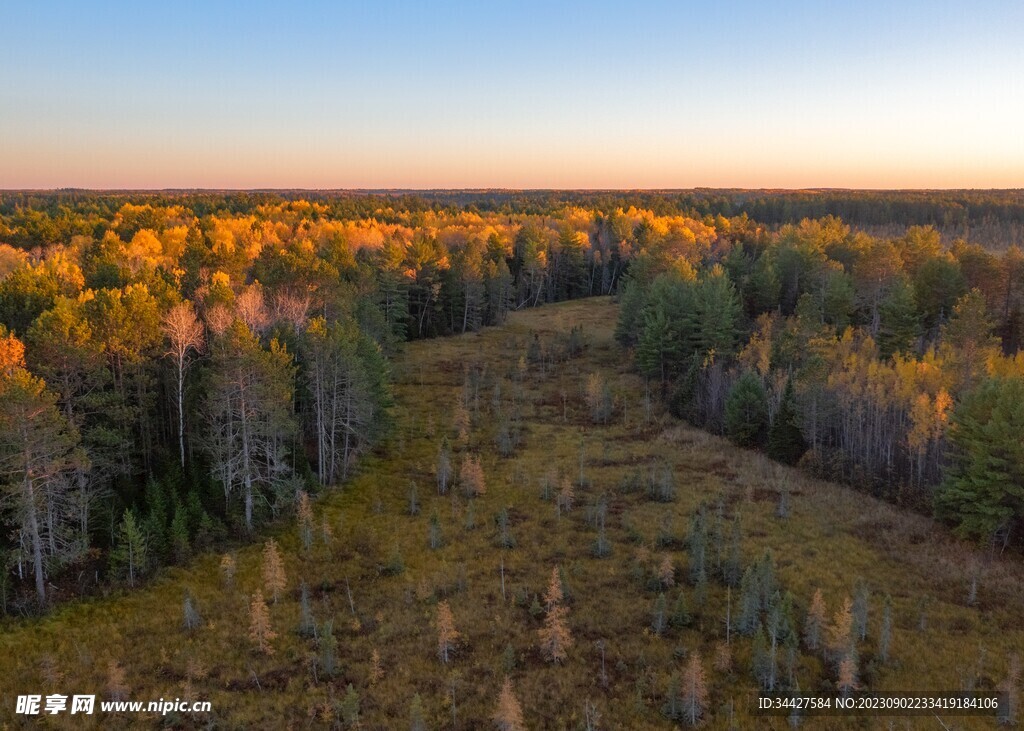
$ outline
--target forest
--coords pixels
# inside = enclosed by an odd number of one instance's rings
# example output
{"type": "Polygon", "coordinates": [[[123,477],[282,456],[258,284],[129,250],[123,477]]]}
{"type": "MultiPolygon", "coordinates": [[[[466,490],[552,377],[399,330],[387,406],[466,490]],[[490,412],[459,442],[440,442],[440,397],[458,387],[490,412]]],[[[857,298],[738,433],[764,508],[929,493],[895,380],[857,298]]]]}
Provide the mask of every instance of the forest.
{"type": "Polygon", "coordinates": [[[176,712],[164,721],[172,727],[297,725],[342,728],[460,728],[781,727],[820,719],[752,717],[756,692],[899,690],[915,687],[1003,691],[1002,722],[1018,718],[1022,522],[1024,518],[1024,254],[1013,245],[987,247],[909,217],[891,237],[869,233],[832,215],[760,223],[745,212],[714,213],[655,194],[498,194],[98,193],[4,194],[0,211],[0,488],[4,654],[0,669],[23,693],[75,684],[112,700],[149,696],[212,700],[215,715],[203,722],[176,712]]]}
{"type": "MultiPolygon", "coordinates": [[[[764,226],[747,215],[700,214],[700,205],[752,205],[775,223],[782,209],[755,202],[785,200],[800,215],[805,195],[734,194],[661,197],[660,213],[640,207],[588,208],[566,202],[608,201],[601,194],[426,195],[315,195],[309,200],[282,193],[106,194],[65,191],[52,194],[6,193],[0,202],[0,356],[3,367],[4,578],[2,607],[12,613],[109,582],[135,584],[150,572],[289,514],[321,488],[345,482],[360,456],[380,443],[389,430],[389,360],[407,340],[467,332],[502,322],[510,311],[568,299],[616,293],[622,304],[617,336],[656,395],[680,418],[782,461],[942,518],[962,534],[1002,550],[1020,540],[1024,506],[1024,459],[1019,438],[1024,422],[1024,256],[1015,245],[995,251],[960,238],[946,245],[936,227],[914,223],[960,200],[955,194],[888,194],[904,230],[894,238],[873,237],[832,216],[764,226]]],[[[1018,195],[963,195],[963,202],[1017,221],[1018,195]]],[[[877,196],[851,193],[826,200],[875,202],[877,196]]]]}

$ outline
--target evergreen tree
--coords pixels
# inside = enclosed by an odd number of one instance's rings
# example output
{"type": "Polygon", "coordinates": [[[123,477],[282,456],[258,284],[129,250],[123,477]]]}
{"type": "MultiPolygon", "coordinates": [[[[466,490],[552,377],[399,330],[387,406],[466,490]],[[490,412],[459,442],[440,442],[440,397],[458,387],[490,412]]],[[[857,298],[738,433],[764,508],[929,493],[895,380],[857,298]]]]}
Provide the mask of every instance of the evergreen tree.
{"type": "Polygon", "coordinates": [[[413,697],[410,706],[410,731],[427,731],[427,727],[425,717],[422,700],[420,694],[416,693],[413,697]]]}
{"type": "Polygon", "coordinates": [[[298,630],[299,636],[309,637],[315,635],[315,624],[312,613],[308,587],[304,580],[300,586],[300,614],[298,630]]]}
{"type": "Polygon", "coordinates": [[[1004,547],[1019,529],[1024,516],[1024,435],[1024,378],[990,378],[965,396],[954,412],[948,437],[950,444],[951,458],[944,482],[934,498],[937,515],[957,525],[956,530],[963,535],[986,540],[1001,540],[1004,547]]]}
{"type": "Polygon", "coordinates": [[[743,634],[753,634],[756,630],[760,623],[760,595],[755,567],[751,566],[744,571],[740,584],[740,599],[739,613],[737,619],[737,630],[743,634]]]}
{"type": "Polygon", "coordinates": [[[771,654],[769,646],[763,627],[759,623],[754,635],[751,658],[751,671],[762,690],[769,690],[771,679],[775,676],[774,658],[771,654]]]}
{"type": "Polygon", "coordinates": [[[111,553],[111,563],[113,567],[123,573],[126,577],[130,586],[134,586],[137,579],[146,573],[149,565],[147,539],[132,510],[128,509],[124,513],[117,534],[117,541],[111,553]]]}
{"type": "Polygon", "coordinates": [[[329,620],[322,625],[320,630],[317,642],[319,650],[319,656],[318,661],[321,669],[325,676],[330,677],[334,675],[337,671],[337,654],[338,642],[333,631],[333,621],[329,620]]]}
{"type": "Polygon", "coordinates": [[[189,534],[188,521],[184,505],[179,501],[175,503],[174,516],[170,528],[171,543],[175,562],[181,564],[186,562],[191,554],[191,543],[189,534]]]}
{"type": "Polygon", "coordinates": [[[725,426],[727,436],[740,446],[754,447],[763,445],[768,428],[768,404],[763,385],[756,375],[749,371],[742,374],[730,391],[725,406],[725,426]]]}
{"type": "Polygon", "coordinates": [[[767,451],[770,457],[785,464],[795,464],[805,452],[806,446],[798,421],[797,407],[792,379],[788,379],[783,394],[775,419],[768,432],[767,451]]]}
{"type": "Polygon", "coordinates": [[[676,629],[680,629],[687,626],[691,623],[691,617],[688,609],[684,590],[680,589],[675,602],[672,613],[669,618],[669,624],[676,629]]]}
{"type": "Polygon", "coordinates": [[[341,718],[347,728],[354,729],[359,727],[360,715],[360,697],[353,685],[349,683],[339,709],[341,718]]]}
{"type": "Polygon", "coordinates": [[[880,327],[878,334],[879,356],[886,360],[895,354],[911,351],[920,335],[920,322],[913,287],[904,277],[897,277],[879,306],[880,327]]]}

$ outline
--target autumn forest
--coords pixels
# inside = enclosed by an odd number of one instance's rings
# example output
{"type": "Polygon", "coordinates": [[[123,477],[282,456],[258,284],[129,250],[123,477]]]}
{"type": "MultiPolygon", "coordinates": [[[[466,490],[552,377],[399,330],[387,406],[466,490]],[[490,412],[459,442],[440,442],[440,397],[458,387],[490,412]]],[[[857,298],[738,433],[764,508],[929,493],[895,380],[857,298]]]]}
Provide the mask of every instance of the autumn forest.
{"type": "Polygon", "coordinates": [[[0,631],[3,675],[48,692],[76,684],[106,698],[195,696],[213,701],[212,717],[168,716],[171,727],[297,727],[380,728],[782,728],[801,719],[751,717],[757,691],[1000,690],[1010,699],[999,720],[1016,724],[1024,618],[1024,198],[1019,191],[748,191],[94,192],[0,192],[0,631]]]}

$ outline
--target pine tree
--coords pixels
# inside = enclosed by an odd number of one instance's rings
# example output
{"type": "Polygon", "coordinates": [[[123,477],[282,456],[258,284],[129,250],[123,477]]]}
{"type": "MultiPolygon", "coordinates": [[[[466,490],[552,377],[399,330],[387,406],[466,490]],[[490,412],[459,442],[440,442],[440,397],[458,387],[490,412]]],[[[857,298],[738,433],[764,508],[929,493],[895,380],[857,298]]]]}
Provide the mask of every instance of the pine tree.
{"type": "Polygon", "coordinates": [[[746,447],[754,447],[763,445],[769,424],[768,417],[768,403],[764,388],[759,378],[749,371],[742,374],[730,391],[725,403],[725,428],[727,436],[738,445],[746,447]]]}
{"type": "Polygon", "coordinates": [[[742,564],[741,533],[740,524],[738,518],[734,520],[728,547],[722,565],[722,578],[726,586],[735,588],[740,584],[743,573],[742,564]]]}
{"type": "Polygon", "coordinates": [[[421,697],[418,693],[414,695],[410,705],[410,731],[427,731],[425,716],[421,697]]]}
{"type": "Polygon", "coordinates": [[[737,618],[737,629],[742,634],[753,634],[759,625],[760,617],[760,597],[756,573],[754,566],[749,566],[743,574],[740,584],[740,601],[739,614],[737,618]]]}
{"type": "Polygon", "coordinates": [[[753,640],[751,658],[751,671],[754,677],[758,682],[762,690],[769,690],[770,680],[775,675],[774,659],[771,654],[768,642],[762,625],[758,624],[753,640]]]}
{"type": "Polygon", "coordinates": [[[249,637],[257,652],[271,656],[274,652],[271,642],[276,638],[276,633],[272,630],[269,609],[263,597],[262,591],[257,590],[251,601],[249,610],[250,620],[249,637]]]}
{"type": "Polygon", "coordinates": [[[852,607],[853,625],[853,636],[858,641],[864,641],[867,636],[869,605],[869,591],[867,586],[863,581],[859,581],[856,589],[852,607]]]}
{"type": "Polygon", "coordinates": [[[767,450],[770,457],[784,464],[795,464],[806,451],[806,444],[799,426],[797,408],[792,377],[787,381],[777,413],[768,433],[767,450]]]}
{"type": "Polygon", "coordinates": [[[510,679],[506,676],[501,689],[496,709],[492,717],[499,731],[525,731],[526,727],[524,722],[522,710],[518,701],[514,694],[510,679]]]}
{"type": "Polygon", "coordinates": [[[148,567],[148,550],[146,537],[131,510],[125,510],[118,532],[118,539],[111,554],[111,563],[122,570],[127,577],[130,586],[134,586],[137,579],[144,575],[148,567]]]}
{"type": "Polygon", "coordinates": [[[690,625],[691,619],[688,609],[684,590],[680,589],[673,607],[672,613],[669,619],[669,624],[676,629],[680,629],[690,625]]]}
{"type": "Polygon", "coordinates": [[[454,647],[460,636],[455,627],[454,620],[448,601],[440,601],[437,606],[437,612],[436,625],[438,633],[438,655],[441,662],[447,664],[454,647]]]}
{"type": "Polygon", "coordinates": [[[708,542],[705,512],[703,506],[692,518],[689,540],[689,569],[690,581],[695,584],[699,583],[707,578],[707,564],[708,542]]]}
{"type": "Polygon", "coordinates": [[[187,561],[191,553],[191,544],[185,506],[180,501],[175,504],[174,516],[171,523],[170,531],[173,553],[175,562],[181,564],[187,561]]]}
{"type": "Polygon", "coordinates": [[[817,650],[821,647],[822,637],[826,620],[826,606],[820,589],[816,589],[810,605],[804,627],[804,640],[809,650],[817,650]]]}
{"type": "Polygon", "coordinates": [[[262,573],[264,588],[273,598],[274,604],[278,601],[280,593],[286,589],[286,577],[283,563],[275,541],[271,538],[265,544],[262,554],[262,573]]]}
{"type": "Polygon", "coordinates": [[[352,684],[349,683],[339,709],[342,720],[347,728],[353,729],[359,727],[360,715],[360,700],[359,695],[352,684]]]}
{"type": "Polygon", "coordinates": [[[555,663],[559,663],[567,658],[567,649],[572,645],[572,637],[567,625],[568,608],[560,604],[555,604],[548,609],[543,627],[538,632],[541,650],[546,660],[555,663]]]}
{"type": "Polygon", "coordinates": [[[913,285],[904,277],[897,277],[879,306],[879,320],[880,324],[878,335],[879,356],[885,361],[895,354],[910,351],[919,336],[921,324],[919,320],[913,285]]]}
{"type": "Polygon", "coordinates": [[[681,680],[683,717],[690,726],[697,726],[702,718],[708,702],[708,693],[702,663],[698,652],[694,651],[691,655],[681,680]]]}
{"type": "Polygon", "coordinates": [[[333,620],[328,620],[322,626],[318,635],[317,642],[319,650],[319,656],[318,661],[323,674],[327,677],[333,676],[337,670],[337,658],[338,642],[333,631],[333,620]]]}
{"type": "Polygon", "coordinates": [[[935,507],[938,516],[954,523],[959,534],[984,540],[1001,540],[1004,547],[1024,519],[1024,444],[1020,437],[1024,430],[1024,377],[988,379],[975,389],[967,393],[954,412],[948,436],[950,447],[950,462],[945,479],[935,498],[935,507]]]}

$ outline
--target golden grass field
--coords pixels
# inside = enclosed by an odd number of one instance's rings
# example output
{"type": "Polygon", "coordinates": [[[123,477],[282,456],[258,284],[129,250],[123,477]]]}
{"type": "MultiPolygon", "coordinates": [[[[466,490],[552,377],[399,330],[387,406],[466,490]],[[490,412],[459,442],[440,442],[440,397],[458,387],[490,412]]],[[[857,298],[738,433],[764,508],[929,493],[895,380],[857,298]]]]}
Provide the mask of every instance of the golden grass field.
{"type": "MultiPolygon", "coordinates": [[[[711,667],[716,645],[725,639],[726,588],[711,580],[705,605],[699,609],[687,580],[685,539],[692,515],[704,500],[741,519],[744,564],[771,550],[781,585],[795,596],[799,624],[816,587],[822,590],[831,615],[861,578],[871,589],[868,639],[859,644],[862,682],[872,690],[951,690],[994,687],[1007,676],[1010,655],[1024,651],[1024,574],[1018,557],[989,560],[933,522],[837,485],[821,482],[675,421],[657,405],[644,409],[644,385],[611,337],[618,309],[609,299],[591,299],[514,313],[506,326],[464,336],[410,343],[394,363],[396,407],[393,435],[346,486],[324,492],[314,504],[314,543],[306,552],[294,520],[271,529],[284,554],[288,590],[269,609],[276,636],[269,657],[252,651],[247,603],[261,583],[261,543],[237,548],[234,585],[226,588],[220,573],[221,554],[200,556],[184,567],[162,571],[140,590],[62,605],[44,618],[6,623],[0,635],[0,725],[18,729],[13,697],[19,693],[108,693],[110,662],[122,666],[130,700],[191,698],[211,701],[213,714],[195,717],[112,716],[36,718],[25,723],[56,728],[152,727],[253,729],[345,727],[340,705],[350,683],[359,695],[361,729],[409,729],[412,696],[420,694],[427,729],[488,729],[505,674],[510,676],[529,729],[586,729],[585,703],[597,709],[602,729],[674,728],[661,711],[670,677],[696,651],[703,657],[710,698],[704,728],[789,728],[787,719],[750,716],[757,688],[749,667],[751,639],[732,634],[730,671],[711,667]],[[466,529],[469,502],[459,489],[438,496],[434,472],[442,436],[456,441],[451,422],[470,367],[479,374],[480,389],[467,400],[472,422],[468,445],[454,452],[455,469],[466,451],[481,455],[487,492],[471,502],[476,528],[466,529]],[[557,565],[566,584],[573,645],[564,664],[546,664],[537,645],[541,619],[529,610],[557,565]],[[657,636],[649,629],[657,593],[636,579],[636,565],[652,571],[667,553],[675,564],[678,587],[666,590],[670,611],[680,585],[687,594],[693,623],[657,636]],[[307,583],[315,621],[333,621],[339,669],[325,678],[314,641],[298,634],[300,582],[307,583]],[[619,489],[625,477],[661,460],[675,466],[677,499],[663,504],[619,489]],[[535,333],[545,348],[558,347],[574,324],[582,326],[586,347],[581,357],[543,365],[522,360],[535,333]],[[615,407],[608,424],[594,425],[584,399],[585,381],[596,372],[610,384],[615,407]],[[448,666],[438,660],[435,620],[438,600],[448,599],[461,639],[448,666]],[[549,473],[577,480],[584,472],[572,512],[558,516],[554,501],[541,500],[542,481],[549,473]],[[513,457],[499,457],[494,443],[501,417],[519,409],[523,441],[513,457]],[[605,494],[611,555],[599,559],[591,554],[597,531],[587,522],[587,507],[605,494]],[[883,596],[891,595],[895,620],[890,663],[874,660],[883,596]],[[186,590],[194,597],[203,625],[190,633],[182,628],[182,603],[186,590]],[[505,508],[514,547],[500,547],[495,516],[505,508]],[[790,517],[776,518],[779,490],[789,490],[790,517]],[[430,520],[436,513],[443,546],[430,549],[430,520]],[[409,490],[415,483],[421,511],[409,515],[409,490]],[[656,548],[655,536],[668,529],[677,540],[656,548]],[[386,571],[397,550],[405,570],[386,571]],[[976,602],[967,602],[973,576],[978,577],[976,602]],[[382,676],[371,672],[376,649],[382,676]]],[[[922,718],[805,719],[802,728],[993,728],[994,719],[922,718]]],[[[802,652],[797,673],[803,691],[835,691],[835,672],[814,653],[802,652]]]]}

